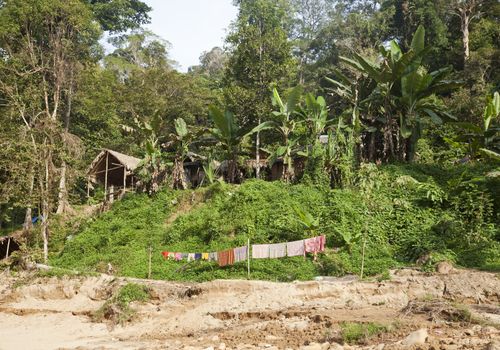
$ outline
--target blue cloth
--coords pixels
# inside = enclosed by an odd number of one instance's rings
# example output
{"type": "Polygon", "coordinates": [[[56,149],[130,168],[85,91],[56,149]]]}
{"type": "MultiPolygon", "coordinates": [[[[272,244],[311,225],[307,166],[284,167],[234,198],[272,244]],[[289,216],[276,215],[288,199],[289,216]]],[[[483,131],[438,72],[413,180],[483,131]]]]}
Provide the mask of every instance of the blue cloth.
{"type": "Polygon", "coordinates": [[[195,260],[201,260],[202,254],[203,253],[195,253],[195,260]]]}

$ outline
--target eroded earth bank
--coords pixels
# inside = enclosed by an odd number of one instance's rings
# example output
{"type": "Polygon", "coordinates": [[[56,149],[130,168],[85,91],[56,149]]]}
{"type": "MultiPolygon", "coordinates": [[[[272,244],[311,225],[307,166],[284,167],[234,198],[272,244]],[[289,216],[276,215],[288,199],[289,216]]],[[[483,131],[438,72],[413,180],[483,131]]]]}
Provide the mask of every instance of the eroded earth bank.
{"type": "Polygon", "coordinates": [[[358,281],[353,278],[287,283],[235,280],[220,280],[197,284],[117,278],[112,276],[45,278],[27,274],[15,277],[3,272],[0,281],[0,349],[245,349],[435,349],[500,349],[500,280],[497,274],[467,270],[455,270],[442,274],[427,274],[411,269],[391,271],[390,279],[382,281],[358,281]],[[106,301],[111,300],[120,288],[130,282],[147,286],[150,292],[150,301],[130,303],[130,316],[120,318],[119,311],[110,307],[99,319],[95,317],[106,301]]]}

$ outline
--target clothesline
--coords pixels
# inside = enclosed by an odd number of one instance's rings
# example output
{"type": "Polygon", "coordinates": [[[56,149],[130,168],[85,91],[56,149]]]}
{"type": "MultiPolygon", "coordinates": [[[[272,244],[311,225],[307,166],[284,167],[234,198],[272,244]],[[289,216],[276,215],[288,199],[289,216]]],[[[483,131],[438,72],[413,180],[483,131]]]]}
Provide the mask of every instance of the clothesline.
{"type": "Polygon", "coordinates": [[[163,258],[178,261],[185,260],[189,261],[200,260],[218,262],[219,266],[224,266],[231,265],[237,262],[246,261],[251,258],[252,259],[281,258],[286,256],[290,257],[299,256],[304,256],[308,253],[315,253],[323,252],[325,248],[326,239],[325,235],[322,235],[306,239],[289,242],[269,244],[255,244],[251,246],[252,250],[250,255],[249,245],[216,252],[192,253],[186,253],[162,251],[163,258]]]}

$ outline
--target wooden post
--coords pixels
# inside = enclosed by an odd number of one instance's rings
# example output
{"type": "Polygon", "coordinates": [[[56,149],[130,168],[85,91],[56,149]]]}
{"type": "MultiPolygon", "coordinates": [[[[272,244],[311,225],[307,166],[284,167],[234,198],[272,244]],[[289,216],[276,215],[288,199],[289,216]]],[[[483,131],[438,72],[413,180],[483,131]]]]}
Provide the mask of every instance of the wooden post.
{"type": "Polygon", "coordinates": [[[126,167],[124,164],[123,169],[124,167],[123,178],[123,193],[125,193],[126,183],[126,167]]]}
{"type": "Polygon", "coordinates": [[[6,255],[5,258],[8,258],[9,255],[10,243],[11,238],[9,237],[7,245],[6,255]]]}
{"type": "Polygon", "coordinates": [[[248,238],[247,243],[247,276],[249,280],[250,278],[250,241],[248,238]]]}
{"type": "Polygon", "coordinates": [[[148,279],[151,279],[151,273],[152,257],[152,249],[151,244],[148,249],[149,256],[148,257],[148,279]]]}
{"type": "Polygon", "coordinates": [[[87,177],[87,199],[90,198],[90,177],[87,177]]]}
{"type": "Polygon", "coordinates": [[[366,237],[363,236],[362,256],[361,270],[360,273],[360,279],[363,279],[364,267],[365,254],[366,244],[366,237]]]}
{"type": "Polygon", "coordinates": [[[105,172],[105,203],[107,200],[107,191],[108,173],[108,169],[109,153],[110,152],[106,151],[106,155],[105,172]]]}

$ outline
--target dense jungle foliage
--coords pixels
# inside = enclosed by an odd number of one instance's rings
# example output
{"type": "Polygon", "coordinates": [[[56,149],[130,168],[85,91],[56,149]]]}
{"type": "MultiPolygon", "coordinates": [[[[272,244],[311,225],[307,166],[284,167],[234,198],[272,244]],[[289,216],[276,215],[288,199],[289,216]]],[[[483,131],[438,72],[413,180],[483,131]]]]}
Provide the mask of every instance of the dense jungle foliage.
{"type": "Polygon", "coordinates": [[[21,233],[22,249],[13,255],[12,262],[32,260],[85,271],[107,271],[110,265],[121,275],[147,277],[148,257],[152,249],[152,278],[184,280],[246,277],[246,265],[241,263],[221,269],[208,262],[185,264],[162,260],[160,250],[211,251],[243,244],[288,241],[316,234],[327,234],[328,250],[315,261],[296,257],[252,262],[252,278],[286,280],[307,279],[317,275],[382,274],[392,267],[420,262],[427,269],[438,261],[449,260],[461,266],[500,270],[499,194],[500,128],[500,79],[498,66],[500,51],[500,2],[489,0],[233,0],[239,14],[230,27],[223,48],[215,47],[200,54],[200,64],[183,73],[169,56],[170,43],[142,27],[150,22],[151,7],[141,0],[0,0],[0,234],[21,233]],[[134,189],[104,213],[89,215],[93,205],[110,200],[102,183],[88,184],[88,166],[102,149],[111,149],[139,158],[134,189]],[[201,181],[193,181],[185,172],[188,163],[197,165],[201,181]],[[106,37],[112,49],[105,52],[101,38],[106,37]]]}
{"type": "Polygon", "coordinates": [[[71,237],[60,254],[54,252],[53,261],[57,266],[85,271],[107,271],[108,261],[124,276],[146,277],[148,273],[148,249],[153,246],[152,263],[152,278],[201,281],[216,278],[244,278],[248,275],[246,262],[237,263],[231,267],[219,268],[215,262],[196,261],[191,263],[164,260],[160,251],[207,252],[245,245],[248,238],[252,244],[289,241],[308,237],[309,231],[305,230],[296,209],[307,212],[319,220],[319,226],[314,233],[327,235],[327,253],[320,254],[317,262],[302,257],[251,261],[251,278],[286,281],[298,279],[309,279],[317,275],[341,275],[360,272],[361,260],[361,241],[366,238],[365,273],[369,275],[383,274],[390,268],[411,264],[424,254],[429,254],[428,268],[441,261],[451,261],[461,266],[493,270],[500,269],[500,245],[493,206],[498,205],[499,188],[497,179],[483,180],[482,175],[488,169],[482,166],[464,166],[449,168],[425,165],[400,166],[392,165],[379,168],[369,167],[359,176],[368,177],[378,184],[370,198],[366,198],[355,189],[329,189],[300,184],[292,185],[281,182],[267,182],[260,180],[248,180],[241,185],[219,183],[192,191],[164,190],[152,197],[145,195],[133,195],[115,204],[112,210],[84,224],[77,235],[71,237]],[[174,213],[181,213],[174,221],[170,220],[174,213]]]}

